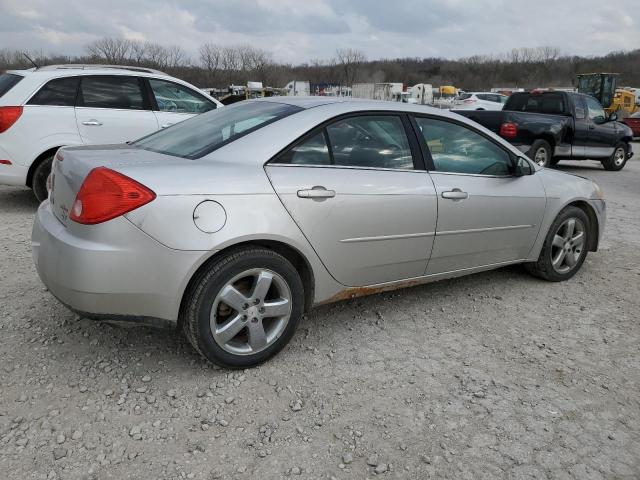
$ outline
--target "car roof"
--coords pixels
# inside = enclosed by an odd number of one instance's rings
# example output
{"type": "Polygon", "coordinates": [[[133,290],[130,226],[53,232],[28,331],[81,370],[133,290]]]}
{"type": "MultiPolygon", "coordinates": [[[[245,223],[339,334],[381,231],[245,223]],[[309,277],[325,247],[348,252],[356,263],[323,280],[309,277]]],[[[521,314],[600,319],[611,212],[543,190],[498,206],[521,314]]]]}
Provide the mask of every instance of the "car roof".
{"type": "Polygon", "coordinates": [[[461,116],[446,109],[441,109],[425,105],[400,102],[344,97],[302,96],[275,96],[263,98],[246,100],[243,102],[267,102],[287,104],[299,107],[306,110],[318,107],[323,110],[335,111],[339,111],[340,113],[376,111],[385,112],[399,112],[433,114],[443,117],[459,119],[465,123],[469,122],[466,118],[461,116]]]}

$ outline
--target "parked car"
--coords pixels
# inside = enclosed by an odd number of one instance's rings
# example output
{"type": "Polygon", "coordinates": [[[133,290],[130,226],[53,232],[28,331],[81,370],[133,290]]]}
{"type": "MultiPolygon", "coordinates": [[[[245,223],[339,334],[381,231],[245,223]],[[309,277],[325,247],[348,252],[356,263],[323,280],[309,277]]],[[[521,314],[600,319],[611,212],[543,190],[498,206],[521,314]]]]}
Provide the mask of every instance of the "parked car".
{"type": "Polygon", "coordinates": [[[595,98],[584,94],[560,91],[533,91],[529,92],[516,93],[510,96],[501,112],[458,111],[458,112],[497,133],[525,153],[539,165],[545,167],[551,166],[563,159],[599,159],[606,170],[621,170],[633,153],[631,143],[632,133],[630,128],[617,120],[617,114],[606,116],[603,108],[595,98]]]}
{"type": "Polygon", "coordinates": [[[35,69],[9,71],[0,75],[0,184],[31,187],[39,202],[47,197],[46,182],[54,155],[60,146],[109,143],[122,143],[133,140],[201,113],[217,108],[221,104],[192,85],[158,71],[143,68],[95,65],[54,65],[35,69]]]}
{"type": "Polygon", "coordinates": [[[622,121],[631,129],[633,137],[640,137],[640,112],[636,112],[622,121]]]}
{"type": "Polygon", "coordinates": [[[539,277],[552,281],[568,280],[580,269],[588,251],[596,251],[605,223],[605,203],[597,185],[590,180],[535,165],[516,148],[475,123],[457,115],[420,105],[323,97],[276,97],[242,102],[192,118],[127,145],[70,147],[59,150],[54,162],[49,200],[39,206],[32,234],[33,257],[41,280],[60,301],[86,317],[181,327],[196,350],[214,363],[232,367],[253,366],[275,354],[290,340],[304,311],[315,305],[519,263],[539,277]]]}
{"type": "Polygon", "coordinates": [[[456,97],[453,102],[452,109],[461,110],[502,110],[503,107],[508,98],[508,96],[496,93],[488,92],[466,92],[456,97]]]}

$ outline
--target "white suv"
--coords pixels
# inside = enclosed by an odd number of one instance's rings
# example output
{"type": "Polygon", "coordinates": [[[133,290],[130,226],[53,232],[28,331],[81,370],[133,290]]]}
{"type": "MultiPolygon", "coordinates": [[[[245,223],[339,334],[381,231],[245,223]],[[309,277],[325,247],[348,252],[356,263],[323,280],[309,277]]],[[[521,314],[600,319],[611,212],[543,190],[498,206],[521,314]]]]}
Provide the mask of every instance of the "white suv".
{"type": "Polygon", "coordinates": [[[222,104],[190,84],[157,71],[145,68],[95,65],[55,65],[35,69],[8,71],[0,76],[0,184],[31,187],[40,202],[47,196],[46,181],[50,171],[52,159],[59,147],[71,145],[123,143],[131,141],[200,113],[222,106],[222,104]]]}
{"type": "Polygon", "coordinates": [[[454,99],[452,109],[456,110],[501,110],[506,102],[508,96],[496,93],[488,92],[467,92],[460,95],[454,99]]]}

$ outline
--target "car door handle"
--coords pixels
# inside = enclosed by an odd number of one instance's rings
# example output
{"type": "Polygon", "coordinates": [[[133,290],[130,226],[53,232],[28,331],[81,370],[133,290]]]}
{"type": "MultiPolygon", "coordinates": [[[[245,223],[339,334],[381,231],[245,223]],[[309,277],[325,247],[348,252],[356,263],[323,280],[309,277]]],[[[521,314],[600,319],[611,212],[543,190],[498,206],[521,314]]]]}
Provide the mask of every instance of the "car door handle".
{"type": "Polygon", "coordinates": [[[467,199],[469,195],[468,193],[461,190],[457,188],[455,188],[449,191],[443,191],[441,195],[443,199],[444,198],[447,199],[458,200],[467,199]]]}
{"type": "Polygon", "coordinates": [[[336,193],[334,190],[328,190],[322,186],[315,186],[311,189],[297,190],[297,196],[301,198],[331,198],[335,197],[336,193]]]}
{"type": "Polygon", "coordinates": [[[97,120],[93,119],[92,120],[84,121],[82,123],[83,125],[90,126],[101,126],[102,124],[103,123],[97,120]]]}
{"type": "Polygon", "coordinates": [[[166,123],[162,125],[161,126],[162,129],[167,128],[173,125],[173,123],[166,123]]]}

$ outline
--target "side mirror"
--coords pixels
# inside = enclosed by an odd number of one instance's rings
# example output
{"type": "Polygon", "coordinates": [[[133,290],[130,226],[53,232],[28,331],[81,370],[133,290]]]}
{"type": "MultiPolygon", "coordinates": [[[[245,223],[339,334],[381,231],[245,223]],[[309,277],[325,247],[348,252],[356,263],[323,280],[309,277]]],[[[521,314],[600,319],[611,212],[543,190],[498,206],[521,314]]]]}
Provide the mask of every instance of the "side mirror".
{"type": "Polygon", "coordinates": [[[618,116],[616,112],[612,112],[610,116],[608,117],[608,121],[616,121],[618,120],[618,116]]]}
{"type": "Polygon", "coordinates": [[[598,117],[594,117],[593,120],[594,123],[599,125],[604,123],[608,120],[603,116],[596,116],[598,117]]]}
{"type": "Polygon", "coordinates": [[[512,159],[512,175],[516,177],[520,177],[522,176],[534,174],[534,170],[530,163],[525,159],[521,157],[516,157],[512,159]]]}

